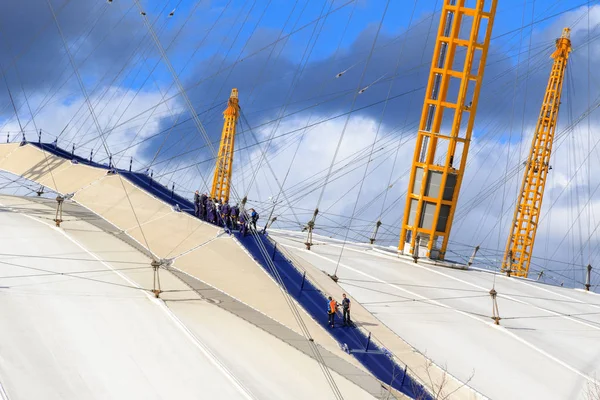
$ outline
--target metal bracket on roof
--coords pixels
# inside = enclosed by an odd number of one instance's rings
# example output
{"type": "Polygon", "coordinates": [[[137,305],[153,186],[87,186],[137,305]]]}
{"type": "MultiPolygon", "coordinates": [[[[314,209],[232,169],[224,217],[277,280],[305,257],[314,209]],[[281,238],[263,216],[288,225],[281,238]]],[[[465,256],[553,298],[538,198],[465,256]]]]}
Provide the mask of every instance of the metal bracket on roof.
{"type": "Polygon", "coordinates": [[[56,227],[60,227],[60,225],[63,221],[63,206],[64,200],[68,200],[72,198],[74,195],[74,193],[68,193],[64,195],[60,195],[60,194],[56,197],[57,205],[56,213],[54,221],[56,225],[56,227]]]}
{"type": "Polygon", "coordinates": [[[153,259],[151,263],[153,270],[153,287],[152,292],[156,298],[160,298],[160,293],[162,293],[160,281],[159,271],[161,267],[169,267],[172,263],[172,259],[153,259]]]}
{"type": "Polygon", "coordinates": [[[65,199],[63,196],[59,195],[56,197],[57,205],[56,213],[55,217],[54,222],[55,220],[56,227],[60,227],[61,222],[63,222],[62,216],[63,218],[63,203],[65,199]]]}
{"type": "Polygon", "coordinates": [[[312,240],[312,233],[315,225],[315,221],[319,211],[317,207],[315,210],[312,218],[307,224],[303,230],[307,230],[308,232],[307,236],[307,240],[305,244],[307,250],[310,250],[312,245],[313,245],[312,240]]]}
{"type": "Polygon", "coordinates": [[[474,250],[468,262],[468,267],[471,267],[474,262],[475,258],[480,247],[478,244],[474,249],[474,250]]]}
{"type": "Polygon", "coordinates": [[[500,325],[499,323],[500,319],[497,302],[497,293],[494,288],[489,292],[492,299],[492,303],[493,301],[492,308],[492,319],[496,325],[500,325]]]}

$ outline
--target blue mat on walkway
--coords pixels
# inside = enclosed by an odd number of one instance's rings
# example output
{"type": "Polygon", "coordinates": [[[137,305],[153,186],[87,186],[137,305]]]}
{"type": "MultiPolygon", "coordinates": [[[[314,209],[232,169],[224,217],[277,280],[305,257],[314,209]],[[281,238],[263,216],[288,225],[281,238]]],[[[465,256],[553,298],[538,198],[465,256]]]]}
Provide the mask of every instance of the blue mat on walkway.
{"type": "MultiPolygon", "coordinates": [[[[413,380],[405,371],[405,367],[397,364],[390,358],[385,349],[380,348],[373,344],[365,334],[358,327],[343,327],[340,312],[336,316],[336,328],[329,328],[327,312],[328,300],[325,294],[318,289],[277,249],[275,244],[265,235],[258,235],[264,246],[288,292],[304,309],[342,345],[347,345],[348,351],[364,365],[378,379],[413,398],[431,399],[429,395],[424,392],[422,386],[413,380]]],[[[269,274],[275,278],[275,273],[259,248],[256,238],[250,235],[244,237],[236,232],[235,236],[269,274]]]]}
{"type": "MultiPolygon", "coordinates": [[[[327,307],[328,301],[325,295],[318,289],[277,249],[275,244],[265,235],[258,235],[258,239],[251,235],[244,237],[235,231],[234,235],[264,269],[275,278],[275,273],[269,263],[260,250],[257,240],[261,241],[281,278],[286,289],[295,300],[322,326],[327,329],[340,345],[346,345],[349,352],[357,359],[378,379],[410,397],[428,400],[432,398],[423,390],[421,385],[416,382],[406,373],[405,366],[395,363],[384,349],[377,347],[358,327],[341,327],[342,315],[336,315],[337,326],[331,330],[328,325],[327,307]]],[[[149,176],[143,173],[117,169],[119,173],[133,184],[173,206],[177,205],[182,211],[193,215],[194,206],[192,201],[178,195],[168,188],[156,182],[149,176]]],[[[90,161],[53,145],[45,143],[29,143],[62,158],[75,161],[82,164],[109,170],[109,166],[90,161]]]]}

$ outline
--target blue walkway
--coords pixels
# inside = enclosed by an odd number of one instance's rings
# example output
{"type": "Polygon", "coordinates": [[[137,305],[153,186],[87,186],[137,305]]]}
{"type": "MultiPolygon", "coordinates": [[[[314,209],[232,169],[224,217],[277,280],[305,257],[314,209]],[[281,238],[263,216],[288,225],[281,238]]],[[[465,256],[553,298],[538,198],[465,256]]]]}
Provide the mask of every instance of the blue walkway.
{"type": "MultiPolygon", "coordinates": [[[[275,244],[265,235],[258,235],[258,239],[252,235],[244,236],[235,231],[235,236],[254,258],[271,276],[275,277],[275,271],[271,269],[271,264],[263,255],[256,241],[261,240],[286,289],[295,300],[324,328],[329,331],[340,345],[347,345],[349,352],[357,359],[376,377],[381,381],[392,386],[397,390],[412,398],[431,399],[421,386],[406,373],[405,366],[396,363],[380,348],[373,344],[365,334],[357,327],[341,327],[342,318],[339,312],[335,322],[339,325],[332,329],[328,325],[327,307],[328,301],[324,293],[319,290],[277,249],[275,244]]],[[[158,183],[145,174],[118,169],[119,173],[133,184],[173,206],[177,205],[182,211],[193,215],[194,206],[192,201],[179,196],[170,189],[158,183]]],[[[29,143],[64,159],[73,160],[79,163],[109,170],[107,165],[95,163],[64,150],[51,144],[29,143]]]]}
{"type": "MultiPolygon", "coordinates": [[[[277,249],[275,244],[266,235],[258,235],[282,280],[285,287],[292,297],[324,328],[341,344],[346,344],[350,353],[364,365],[373,375],[386,384],[391,384],[397,390],[413,398],[431,399],[415,381],[405,372],[405,367],[397,364],[384,353],[384,349],[379,348],[371,342],[368,337],[357,327],[341,327],[342,317],[340,312],[336,316],[336,327],[332,329],[328,327],[328,317],[326,312],[328,303],[327,296],[318,289],[277,249]]],[[[244,237],[236,232],[235,236],[269,274],[275,278],[275,274],[268,261],[260,250],[256,238],[250,235],[244,237]]]]}

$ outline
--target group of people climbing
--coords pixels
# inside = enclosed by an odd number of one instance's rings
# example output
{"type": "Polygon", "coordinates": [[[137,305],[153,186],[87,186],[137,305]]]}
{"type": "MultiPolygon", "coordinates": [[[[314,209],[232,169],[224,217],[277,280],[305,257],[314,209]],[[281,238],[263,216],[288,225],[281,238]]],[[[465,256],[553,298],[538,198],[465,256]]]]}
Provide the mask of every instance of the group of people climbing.
{"type": "Polygon", "coordinates": [[[194,193],[194,215],[202,220],[225,228],[229,230],[239,230],[245,236],[250,228],[257,232],[256,224],[259,218],[259,214],[252,208],[249,210],[240,209],[239,205],[230,206],[226,200],[222,202],[218,199],[213,199],[205,193],[200,194],[198,190],[194,193]]]}

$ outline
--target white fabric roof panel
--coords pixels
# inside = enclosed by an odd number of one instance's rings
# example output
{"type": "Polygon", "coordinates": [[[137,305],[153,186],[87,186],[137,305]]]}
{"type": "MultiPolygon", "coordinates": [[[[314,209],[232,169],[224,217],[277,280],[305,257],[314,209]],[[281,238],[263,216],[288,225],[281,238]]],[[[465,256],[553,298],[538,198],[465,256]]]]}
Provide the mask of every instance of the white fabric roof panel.
{"type": "MultiPolygon", "coordinates": [[[[346,245],[337,273],[340,285],[385,324],[418,350],[424,353],[440,366],[446,365],[450,374],[465,382],[473,375],[469,385],[484,395],[493,398],[521,398],[568,399],[585,398],[592,381],[600,375],[600,295],[575,290],[540,284],[536,282],[502,276],[483,271],[472,270],[466,271],[412,262],[359,246],[346,245]],[[495,282],[502,325],[496,327],[491,319],[492,304],[489,292],[495,282]]],[[[290,251],[328,273],[334,273],[342,246],[338,242],[319,237],[319,244],[313,246],[310,253],[298,241],[299,235],[288,233],[273,233],[277,240],[290,251]]]]}
{"type": "MultiPolygon", "coordinates": [[[[29,213],[26,198],[0,198],[0,204],[10,200],[22,213],[13,212],[3,206],[0,218],[0,356],[0,398],[21,399],[222,399],[323,398],[332,395],[317,362],[266,332],[202,299],[170,273],[163,271],[161,278],[165,293],[161,301],[130,285],[146,287],[151,282],[152,274],[148,259],[125,243],[82,220],[68,219],[59,230],[51,225],[52,209],[35,204],[29,213]]],[[[337,384],[346,399],[371,399],[371,395],[333,371],[337,384]]]]}

